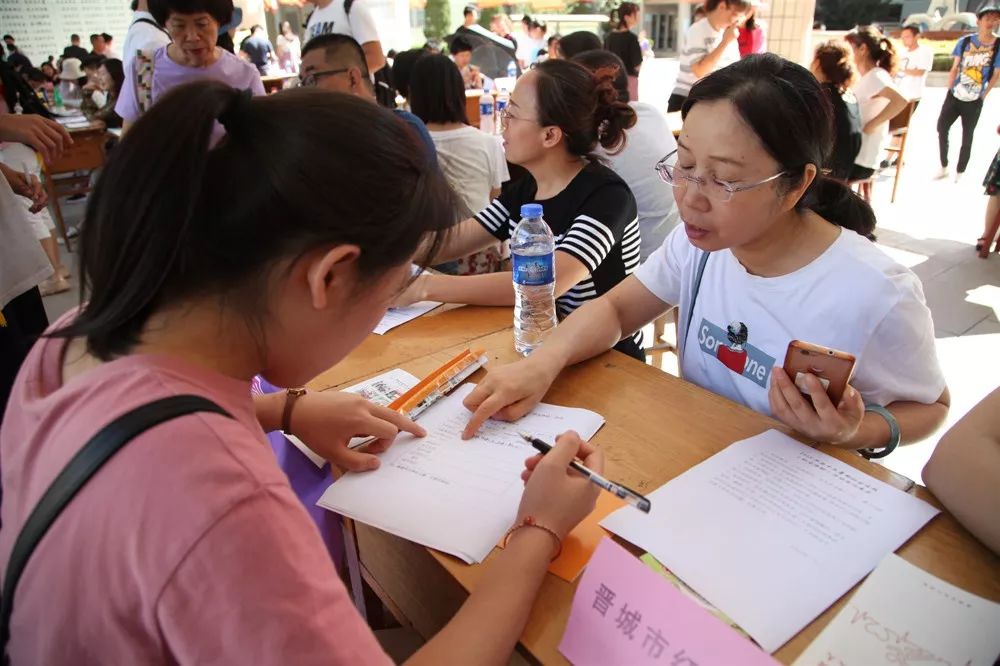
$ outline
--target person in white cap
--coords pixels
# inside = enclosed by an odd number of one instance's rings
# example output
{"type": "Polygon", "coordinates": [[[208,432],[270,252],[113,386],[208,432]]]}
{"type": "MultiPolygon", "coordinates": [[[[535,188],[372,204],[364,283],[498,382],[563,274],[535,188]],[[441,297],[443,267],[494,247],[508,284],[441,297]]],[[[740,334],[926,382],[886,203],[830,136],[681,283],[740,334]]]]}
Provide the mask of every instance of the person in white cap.
{"type": "Polygon", "coordinates": [[[82,100],[82,86],[86,81],[86,75],[83,70],[81,60],[76,58],[68,58],[63,61],[61,70],[59,74],[59,92],[64,102],[71,101],[78,101],[82,100]]]}

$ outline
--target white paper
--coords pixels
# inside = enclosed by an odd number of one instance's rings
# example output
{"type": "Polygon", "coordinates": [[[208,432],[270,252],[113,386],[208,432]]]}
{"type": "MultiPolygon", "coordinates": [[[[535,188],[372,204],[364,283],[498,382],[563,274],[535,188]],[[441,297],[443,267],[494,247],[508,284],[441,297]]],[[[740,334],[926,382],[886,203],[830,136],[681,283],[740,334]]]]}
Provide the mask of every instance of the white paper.
{"type": "MultiPolygon", "coordinates": [[[[358,394],[377,404],[386,406],[418,383],[420,379],[405,371],[397,368],[344,389],[342,391],[358,394]]],[[[320,469],[326,464],[326,460],[314,452],[299,437],[283,433],[287,439],[320,469]]],[[[348,446],[357,445],[369,438],[367,436],[351,438],[348,446]]]]}
{"type": "Polygon", "coordinates": [[[774,430],[737,442],[651,493],[652,510],[649,515],[632,510],[619,510],[601,522],[604,527],[646,550],[750,634],[766,650],[773,653],[871,571],[889,553],[896,550],[938,512],[932,506],[774,430]]]}
{"type": "Polygon", "coordinates": [[[318,505],[423,545],[449,553],[469,563],[483,561],[514,521],[524,487],[520,477],[525,459],[536,451],[518,436],[523,430],[549,441],[566,430],[575,429],[585,441],[594,435],[604,422],[602,416],[587,410],[541,404],[515,424],[489,420],[474,439],[463,441],[460,436],[471,414],[461,403],[475,385],[465,384],[427,410],[420,420],[429,433],[424,439],[402,434],[388,451],[380,455],[381,465],[377,471],[346,474],[328,488],[318,505]]]}
{"type": "Polygon", "coordinates": [[[392,308],[388,310],[374,330],[374,334],[383,335],[392,329],[408,322],[434,309],[442,304],[441,302],[427,301],[420,301],[404,307],[392,308]]]}
{"type": "Polygon", "coordinates": [[[895,666],[910,664],[969,666],[991,666],[1000,653],[1000,604],[978,597],[939,579],[891,553],[859,588],[844,608],[795,662],[795,666],[895,666]]]}

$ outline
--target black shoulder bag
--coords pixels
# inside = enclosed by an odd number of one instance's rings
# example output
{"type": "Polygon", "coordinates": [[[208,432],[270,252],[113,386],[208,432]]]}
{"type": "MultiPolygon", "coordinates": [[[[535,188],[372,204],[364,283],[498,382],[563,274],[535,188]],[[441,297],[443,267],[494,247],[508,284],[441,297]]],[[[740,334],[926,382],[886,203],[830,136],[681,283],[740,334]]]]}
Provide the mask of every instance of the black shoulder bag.
{"type": "Polygon", "coordinates": [[[10,635],[10,623],[13,610],[13,596],[20,578],[33,552],[54,522],[69,503],[99,469],[130,441],[152,427],[184,415],[200,412],[209,412],[232,418],[228,412],[208,399],[193,395],[179,395],[162,399],[140,406],[116,419],[104,427],[85,444],[58,475],[43,495],[29,516],[14,543],[4,577],[0,602],[0,653],[4,664],[10,663],[6,651],[10,635]]]}

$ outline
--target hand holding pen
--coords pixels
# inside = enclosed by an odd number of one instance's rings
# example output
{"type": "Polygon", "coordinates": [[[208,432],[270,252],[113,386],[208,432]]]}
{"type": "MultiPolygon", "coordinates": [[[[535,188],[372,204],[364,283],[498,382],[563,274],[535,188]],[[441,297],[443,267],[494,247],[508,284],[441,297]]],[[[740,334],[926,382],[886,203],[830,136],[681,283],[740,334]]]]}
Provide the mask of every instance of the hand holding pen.
{"type": "MultiPolygon", "coordinates": [[[[649,513],[652,504],[649,499],[625,486],[609,480],[601,474],[601,470],[590,468],[575,458],[568,463],[568,467],[581,475],[591,483],[626,501],[630,505],[645,513],[649,513]]],[[[521,474],[525,482],[530,476],[532,471],[542,457],[549,453],[554,447],[546,442],[527,434],[521,433],[521,437],[539,451],[540,453],[526,461],[527,470],[521,474]]],[[[582,442],[582,447],[587,447],[591,453],[596,450],[588,444],[582,442]]],[[[577,433],[569,432],[563,436],[571,435],[579,439],[577,433]]]]}

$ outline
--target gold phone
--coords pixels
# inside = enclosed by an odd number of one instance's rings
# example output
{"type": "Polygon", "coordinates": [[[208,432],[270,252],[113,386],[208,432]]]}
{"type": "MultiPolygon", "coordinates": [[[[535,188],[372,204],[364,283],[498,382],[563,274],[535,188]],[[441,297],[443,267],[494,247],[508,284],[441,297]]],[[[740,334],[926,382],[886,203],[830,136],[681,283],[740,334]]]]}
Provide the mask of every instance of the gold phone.
{"type": "Polygon", "coordinates": [[[784,369],[788,376],[803,393],[807,393],[804,382],[806,374],[812,374],[818,378],[835,406],[839,404],[854,371],[856,359],[852,354],[819,345],[794,340],[789,343],[784,363],[784,369]]]}

